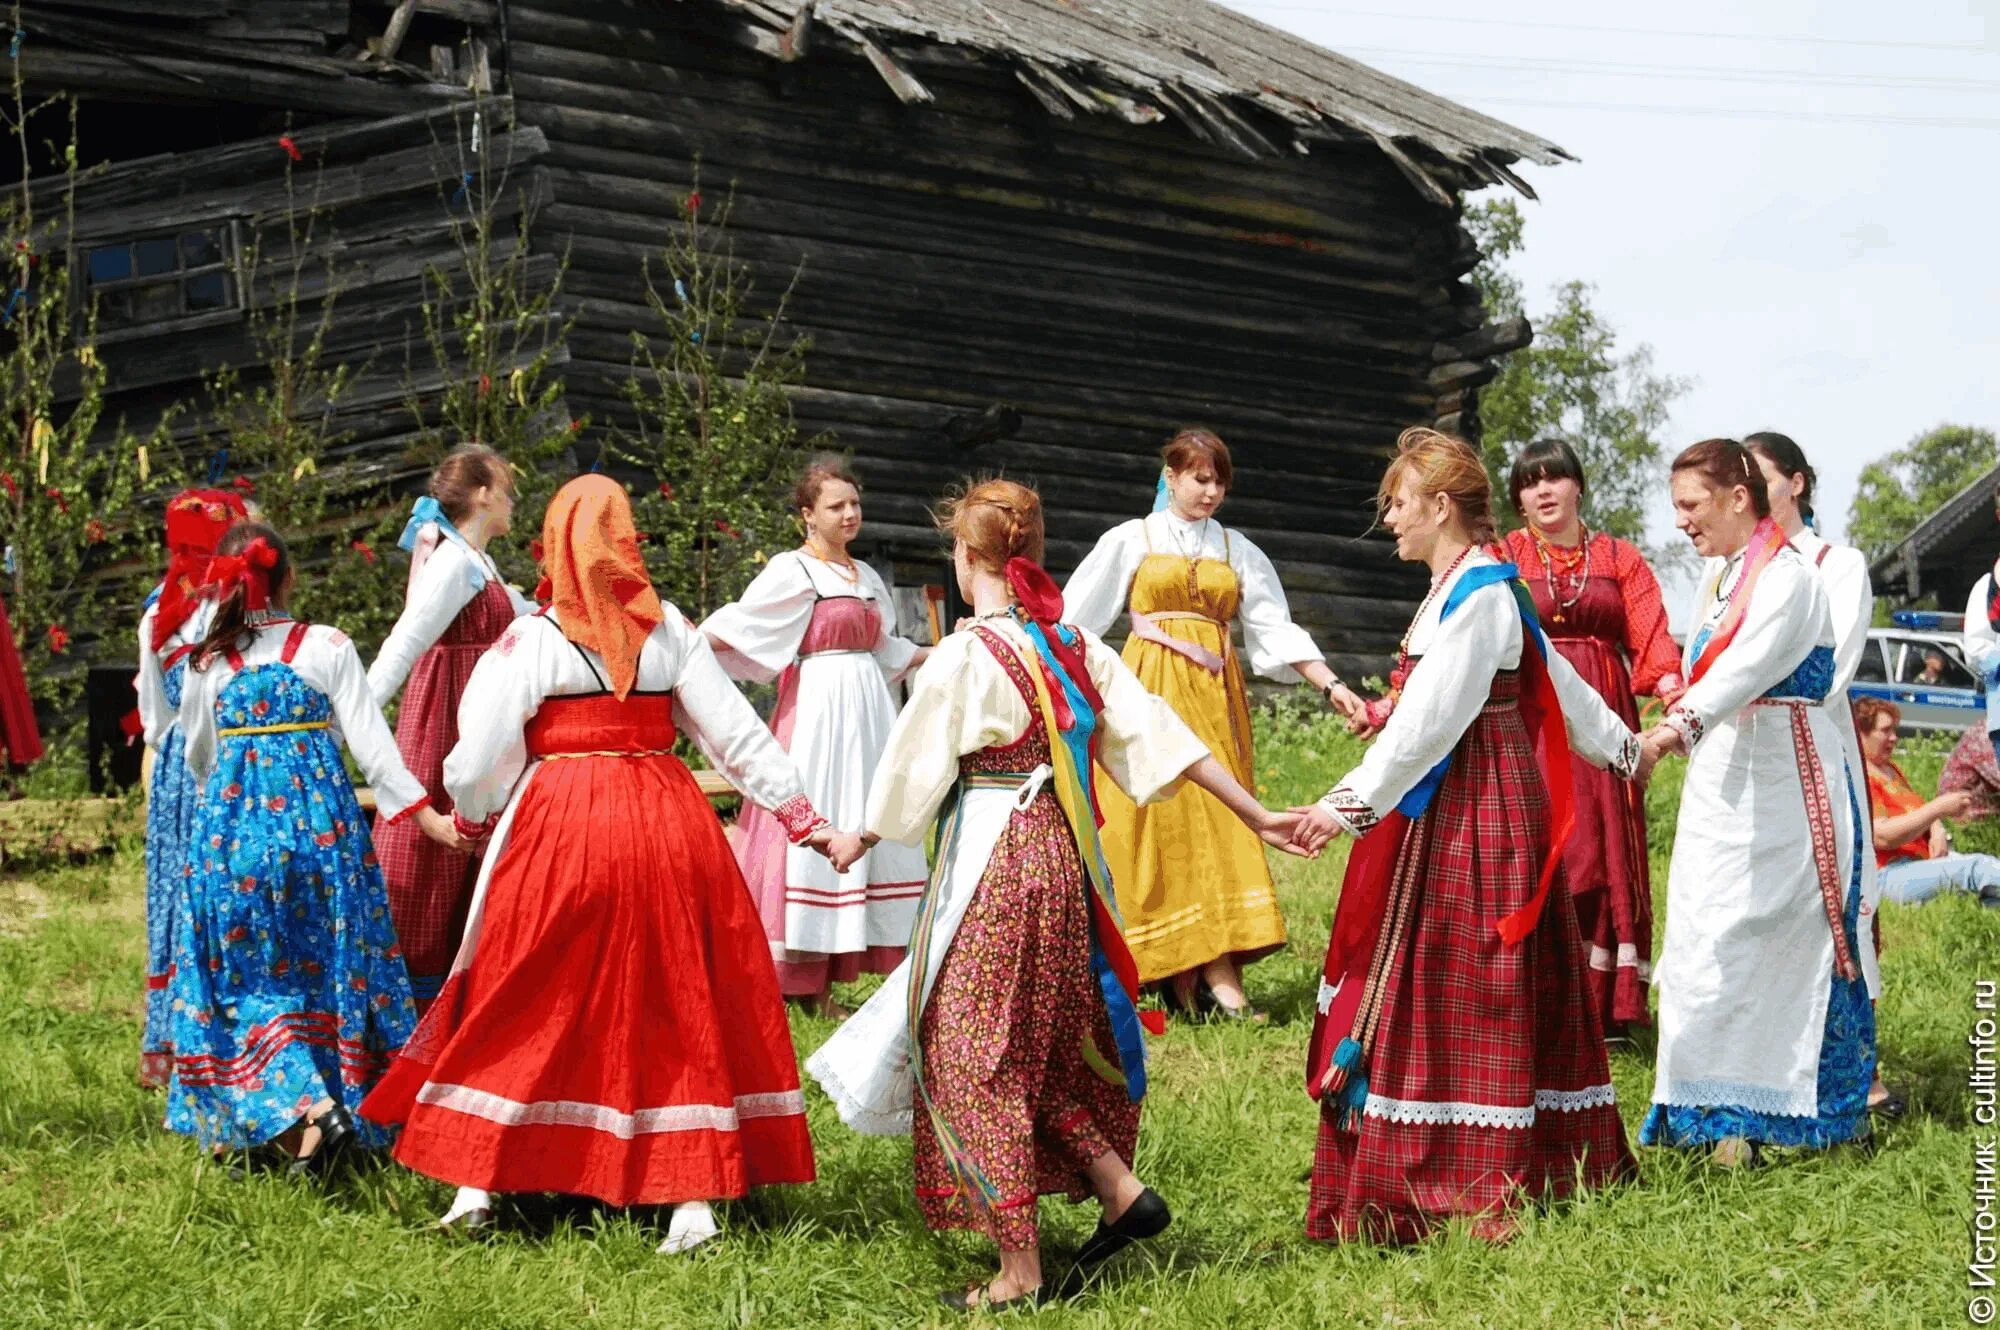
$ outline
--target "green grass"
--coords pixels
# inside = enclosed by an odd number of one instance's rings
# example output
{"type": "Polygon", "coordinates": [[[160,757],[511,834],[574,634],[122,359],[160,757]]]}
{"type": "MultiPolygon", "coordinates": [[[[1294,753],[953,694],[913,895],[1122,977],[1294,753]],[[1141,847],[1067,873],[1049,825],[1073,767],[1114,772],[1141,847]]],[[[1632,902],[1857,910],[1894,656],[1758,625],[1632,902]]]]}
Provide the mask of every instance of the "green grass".
{"type": "MultiPolygon", "coordinates": [[[[809,1089],[821,1181],[730,1207],[726,1241],[694,1258],[657,1258],[653,1216],[535,1210],[491,1243],[458,1244],[425,1231],[448,1199],[444,1189],[394,1167],[366,1170],[323,1194],[273,1177],[235,1184],[158,1126],[159,1099],[133,1087],[142,953],[139,859],[128,847],[119,857],[0,880],[0,1327],[513,1327],[906,1326],[953,1323],[932,1305],[935,1292],[991,1268],[983,1243],[926,1233],[910,1197],[907,1142],[854,1137],[809,1089]]],[[[1152,1251],[1123,1258],[1097,1293],[1034,1318],[1047,1326],[1156,1327],[1361,1326],[1928,1327],[1962,1323],[1973,1136],[1964,1087],[1973,976],[1993,976],[2000,921],[1961,899],[1887,913],[1883,1046],[1891,1078],[1914,1088],[1916,1112],[1884,1133],[1873,1156],[1850,1150],[1730,1174],[1660,1150],[1641,1151],[1643,1182],[1531,1216],[1515,1245],[1489,1250],[1456,1230],[1413,1250],[1320,1247],[1301,1235],[1316,1112],[1301,1091],[1302,1050],[1340,862],[1278,864],[1292,947],[1252,970],[1252,998],[1275,1013],[1268,1029],[1175,1027],[1156,1049],[1138,1168],[1175,1206],[1176,1225],[1152,1251]]],[[[1260,781],[1272,802],[1310,799],[1351,764],[1357,749],[1329,726],[1282,711],[1260,717],[1260,781]]],[[[1617,1053],[1613,1067],[1628,1126],[1636,1128],[1651,1082],[1643,1051],[1617,1053]]],[[[1082,1240],[1095,1208],[1044,1204],[1046,1242],[1059,1253],[1082,1240]]],[[[1652,790],[1656,827],[1668,825],[1679,771],[1666,767],[1652,790]]],[[[1942,750],[1911,753],[1912,777],[1930,783],[1942,750]]],[[[802,1052],[830,1033],[823,1022],[794,1020],[802,1052]]]]}

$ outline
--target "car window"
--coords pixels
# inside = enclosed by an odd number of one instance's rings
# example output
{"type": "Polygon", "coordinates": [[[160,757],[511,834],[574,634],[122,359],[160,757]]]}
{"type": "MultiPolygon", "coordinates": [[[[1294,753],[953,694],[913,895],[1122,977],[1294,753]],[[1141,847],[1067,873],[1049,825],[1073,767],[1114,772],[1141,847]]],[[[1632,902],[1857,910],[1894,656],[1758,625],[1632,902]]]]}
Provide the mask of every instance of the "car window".
{"type": "Polygon", "coordinates": [[[1860,682],[1887,683],[1888,679],[1884,655],[1887,644],[1881,640],[1872,638],[1866,642],[1857,670],[1856,679],[1860,682]]]}
{"type": "Polygon", "coordinates": [[[1927,643],[1918,641],[1898,643],[1895,652],[1898,665],[1897,683],[1970,690],[1976,686],[1971,673],[1946,650],[1927,643]]]}

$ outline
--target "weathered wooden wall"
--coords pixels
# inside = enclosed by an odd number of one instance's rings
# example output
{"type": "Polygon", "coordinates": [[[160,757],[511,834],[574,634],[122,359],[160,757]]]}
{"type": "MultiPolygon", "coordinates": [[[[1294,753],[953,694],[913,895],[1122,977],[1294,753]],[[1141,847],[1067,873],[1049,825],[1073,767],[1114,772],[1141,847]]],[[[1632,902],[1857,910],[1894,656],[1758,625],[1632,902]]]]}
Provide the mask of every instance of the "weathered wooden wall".
{"type": "MultiPolygon", "coordinates": [[[[334,427],[352,437],[321,468],[349,458],[366,463],[359,480],[412,480],[425,466],[411,452],[420,435],[409,402],[439,390],[441,374],[424,340],[425,273],[461,273],[465,260],[453,223],[464,224],[469,201],[458,194],[469,159],[470,104],[374,120],[333,122],[292,135],[303,160],[293,163],[274,138],[117,164],[91,173],[79,183],[75,200],[78,246],[236,218],[244,242],[243,267],[261,258],[247,303],[270,310],[294,280],[290,235],[309,226],[312,238],[297,266],[301,329],[312,332],[329,281],[335,292],[324,352],[328,364],[349,365],[353,378],[337,404],[334,427]]],[[[178,405],[173,434],[192,445],[209,428],[203,379],[223,366],[239,367],[249,388],[258,383],[258,351],[246,313],[104,340],[106,419],[144,431],[178,405]]],[[[508,128],[506,103],[487,103],[481,146],[496,215],[504,219],[548,194],[540,131],[508,128]]],[[[537,259],[533,279],[548,281],[558,260],[552,255],[537,259]]]]}
{"type": "Polygon", "coordinates": [[[1176,424],[1202,422],[1219,430],[1237,454],[1237,485],[1225,513],[1278,561],[1298,615],[1353,669],[1379,670],[1406,618],[1415,580],[1368,531],[1373,488],[1398,430],[1457,410],[1450,380],[1484,372],[1441,345],[1480,323],[1476,299],[1460,278],[1476,257],[1452,212],[1430,204],[1374,149],[1333,147],[1277,169],[1228,156],[1171,127],[1050,118],[1007,73],[963,61],[924,67],[935,104],[904,108],[865,62],[817,45],[810,59],[784,66],[742,48],[695,7],[622,0],[509,0],[508,74],[521,121],[546,136],[555,202],[539,222],[546,241],[569,248],[568,290],[583,311],[572,341],[571,397],[599,419],[618,420],[631,329],[648,324],[637,276],[696,179],[711,199],[734,187],[733,245],[771,300],[802,264],[790,314],[813,342],[798,416],[854,450],[866,484],[872,530],[905,557],[936,548],[924,514],[942,490],[972,471],[1000,471],[1039,484],[1049,505],[1050,563],[1066,570],[1105,528],[1150,507],[1158,445],[1176,424]],[[953,420],[999,403],[1020,411],[1019,433],[969,450],[952,445],[953,420]]]}

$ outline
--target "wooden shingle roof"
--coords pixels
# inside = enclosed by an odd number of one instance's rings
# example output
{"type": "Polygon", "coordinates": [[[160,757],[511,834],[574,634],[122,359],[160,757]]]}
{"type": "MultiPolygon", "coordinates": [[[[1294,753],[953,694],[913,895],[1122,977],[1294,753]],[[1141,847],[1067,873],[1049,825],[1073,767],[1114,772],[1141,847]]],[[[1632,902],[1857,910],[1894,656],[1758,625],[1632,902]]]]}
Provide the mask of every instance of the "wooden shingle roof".
{"type": "Polygon", "coordinates": [[[1061,117],[1104,113],[1137,123],[1177,120],[1204,139],[1259,159],[1308,152],[1316,141],[1372,141],[1401,166],[1423,192],[1446,203],[1450,190],[1432,172],[1456,167],[1476,184],[1505,183],[1531,196],[1533,191],[1508,168],[1521,159],[1548,165],[1573,158],[1559,146],[1208,0],[718,0],[744,16],[759,48],[781,60],[800,59],[817,39],[857,47],[905,102],[930,101],[920,67],[926,61],[966,59],[1007,66],[1047,110],[1061,117]]]}

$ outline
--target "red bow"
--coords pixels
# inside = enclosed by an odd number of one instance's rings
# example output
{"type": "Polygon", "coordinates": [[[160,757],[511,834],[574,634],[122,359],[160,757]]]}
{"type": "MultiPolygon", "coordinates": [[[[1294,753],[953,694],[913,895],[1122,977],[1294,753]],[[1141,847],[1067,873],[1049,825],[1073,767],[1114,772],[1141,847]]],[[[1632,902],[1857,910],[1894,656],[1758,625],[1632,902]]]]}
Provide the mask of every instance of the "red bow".
{"type": "Polygon", "coordinates": [[[244,587],[244,608],[250,612],[268,608],[270,600],[270,574],[279,561],[278,551],[263,536],[254,539],[238,554],[217,556],[211,560],[208,570],[207,585],[218,587],[218,596],[227,596],[238,586],[244,587]]]}

